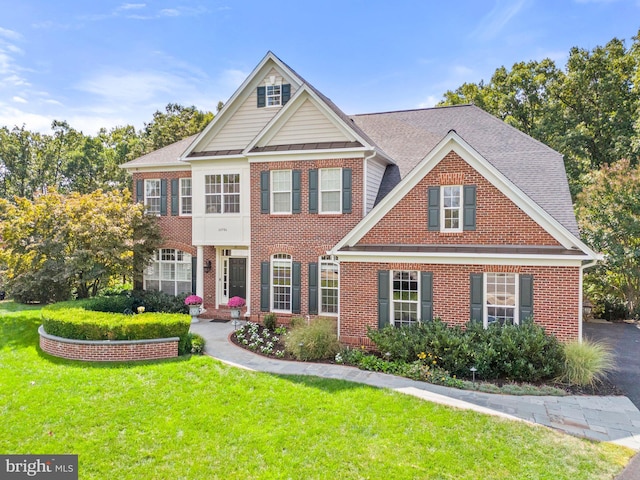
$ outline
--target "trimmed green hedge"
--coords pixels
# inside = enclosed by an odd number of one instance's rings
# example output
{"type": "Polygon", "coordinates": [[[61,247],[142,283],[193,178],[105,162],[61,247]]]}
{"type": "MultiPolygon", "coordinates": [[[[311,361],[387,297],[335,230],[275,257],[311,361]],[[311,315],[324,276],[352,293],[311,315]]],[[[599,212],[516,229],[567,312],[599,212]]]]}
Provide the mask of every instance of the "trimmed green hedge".
{"type": "Polygon", "coordinates": [[[175,337],[180,337],[181,341],[187,337],[190,326],[190,317],[184,314],[146,313],[138,315],[131,315],[85,310],[84,306],[82,301],[59,303],[46,307],[42,311],[43,328],[48,334],[70,339],[87,340],[138,340],[175,337]]]}

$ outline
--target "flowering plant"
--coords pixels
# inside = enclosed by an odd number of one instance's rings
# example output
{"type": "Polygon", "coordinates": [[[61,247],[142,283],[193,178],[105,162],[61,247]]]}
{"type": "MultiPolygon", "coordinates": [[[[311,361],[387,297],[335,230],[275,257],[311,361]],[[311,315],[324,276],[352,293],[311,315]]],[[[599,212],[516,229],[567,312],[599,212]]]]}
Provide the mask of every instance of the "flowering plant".
{"type": "Polygon", "coordinates": [[[187,305],[201,305],[203,301],[204,300],[200,297],[196,295],[191,295],[187,297],[186,298],[184,302],[187,305]]]}
{"type": "Polygon", "coordinates": [[[137,309],[137,313],[140,314],[144,313],[145,311],[145,307],[143,306],[138,306],[137,309]]]}
{"type": "Polygon", "coordinates": [[[244,298],[237,296],[235,296],[230,299],[228,303],[228,307],[233,308],[240,308],[244,306],[245,304],[245,299],[242,299],[244,298]]]}

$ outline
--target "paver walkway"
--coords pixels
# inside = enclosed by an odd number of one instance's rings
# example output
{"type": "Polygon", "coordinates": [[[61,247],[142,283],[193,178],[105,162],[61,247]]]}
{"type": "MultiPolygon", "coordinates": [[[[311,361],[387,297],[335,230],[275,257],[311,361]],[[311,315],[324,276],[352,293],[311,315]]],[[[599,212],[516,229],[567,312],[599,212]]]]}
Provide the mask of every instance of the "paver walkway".
{"type": "Polygon", "coordinates": [[[640,412],[628,398],[623,396],[567,396],[563,397],[547,396],[520,396],[489,394],[455,389],[412,380],[382,373],[363,371],[353,367],[327,364],[285,361],[267,358],[235,346],[227,339],[234,327],[231,322],[221,323],[204,320],[191,326],[192,331],[203,336],[206,341],[206,353],[228,364],[247,369],[278,374],[311,375],[327,378],[342,379],[382,388],[388,388],[433,402],[517,420],[544,425],[574,435],[594,440],[611,442],[640,451],[640,412]]]}

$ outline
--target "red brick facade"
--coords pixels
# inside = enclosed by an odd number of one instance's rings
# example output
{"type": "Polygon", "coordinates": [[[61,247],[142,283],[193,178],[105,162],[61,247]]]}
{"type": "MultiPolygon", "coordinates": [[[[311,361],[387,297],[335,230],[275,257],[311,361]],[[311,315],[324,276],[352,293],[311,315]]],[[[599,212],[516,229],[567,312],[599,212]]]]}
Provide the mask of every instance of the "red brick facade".
{"type": "Polygon", "coordinates": [[[450,152],[389,212],[358,243],[363,245],[395,243],[410,244],[526,245],[558,245],[557,241],[501,192],[454,152],[450,152]],[[457,233],[443,233],[428,230],[428,206],[427,197],[428,187],[441,185],[476,185],[477,191],[476,230],[457,233]]]}
{"type": "Polygon", "coordinates": [[[340,267],[340,307],[341,341],[350,344],[369,344],[366,336],[367,326],[374,328],[378,327],[377,300],[378,284],[378,270],[415,270],[433,273],[433,315],[452,325],[463,325],[469,322],[470,315],[470,273],[509,272],[533,275],[534,297],[534,320],[548,331],[564,341],[578,338],[579,298],[579,267],[500,266],[474,265],[371,263],[341,262],[340,267]]]}
{"type": "Polygon", "coordinates": [[[251,198],[251,300],[253,319],[260,317],[260,272],[261,262],[270,260],[271,254],[284,253],[292,256],[292,260],[301,262],[301,313],[296,315],[307,315],[309,302],[308,293],[308,263],[316,262],[361,220],[363,209],[363,161],[359,159],[333,159],[329,160],[275,162],[251,164],[251,185],[259,187],[261,171],[268,170],[297,169],[301,171],[301,213],[288,215],[274,215],[261,213],[260,196],[260,188],[252,187],[251,198]],[[325,215],[325,214],[309,213],[309,169],[340,167],[352,169],[352,206],[351,213],[325,215]]]}

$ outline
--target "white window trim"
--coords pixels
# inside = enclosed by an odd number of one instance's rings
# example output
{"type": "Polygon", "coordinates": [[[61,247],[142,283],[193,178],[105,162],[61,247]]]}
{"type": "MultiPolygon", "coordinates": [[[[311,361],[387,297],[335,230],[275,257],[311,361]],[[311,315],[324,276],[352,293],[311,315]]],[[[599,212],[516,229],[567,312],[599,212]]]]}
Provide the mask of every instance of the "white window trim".
{"type": "Polygon", "coordinates": [[[241,174],[237,172],[226,172],[224,173],[207,173],[204,177],[204,207],[205,215],[210,216],[225,215],[241,215],[242,211],[242,192],[234,193],[225,192],[225,176],[238,175],[238,184],[241,190],[241,174]],[[220,176],[220,193],[206,193],[206,186],[207,182],[205,178],[209,176],[220,176]],[[237,195],[239,199],[239,212],[228,212],[225,210],[226,206],[225,198],[232,195],[237,195]],[[209,196],[220,196],[220,212],[211,212],[207,213],[206,201],[209,196]]]}
{"type": "Polygon", "coordinates": [[[318,282],[318,310],[321,315],[330,316],[339,316],[340,285],[340,270],[339,263],[335,256],[321,256],[319,260],[318,277],[319,275],[318,282]],[[323,311],[322,290],[322,263],[329,264],[333,264],[337,267],[338,275],[338,284],[336,288],[330,288],[337,291],[337,299],[336,312],[327,312],[323,311]]]}
{"type": "MultiPolygon", "coordinates": [[[[502,273],[506,272],[485,272],[483,275],[483,326],[485,329],[489,327],[488,318],[488,311],[489,305],[487,301],[487,284],[488,286],[487,278],[489,274],[502,273]]],[[[520,325],[519,312],[520,294],[519,289],[519,274],[515,273],[507,273],[513,275],[514,275],[515,287],[515,297],[514,314],[514,318],[513,325],[520,325]]],[[[500,307],[502,306],[496,305],[490,305],[500,307]]]]}
{"type": "Polygon", "coordinates": [[[158,269],[157,274],[157,278],[147,278],[146,270],[143,274],[143,289],[147,291],[147,283],[150,281],[154,281],[158,282],[158,291],[162,291],[161,288],[163,282],[174,282],[174,291],[178,292],[178,283],[191,282],[191,276],[193,275],[192,266],[192,257],[189,253],[176,249],[172,249],[160,248],[155,251],[154,258],[152,263],[156,264],[158,269]],[[171,264],[175,265],[175,274],[173,279],[162,279],[162,264],[171,264]],[[183,265],[188,265],[189,275],[190,279],[186,280],[178,278],[178,264],[183,265]],[[162,260],[162,250],[171,250],[175,256],[175,260],[162,260]],[[182,252],[183,259],[182,261],[178,261],[179,251],[182,252]]]}
{"type": "Polygon", "coordinates": [[[288,215],[292,214],[292,201],[293,181],[292,170],[271,170],[270,173],[270,213],[274,215],[288,215]],[[273,183],[273,176],[274,172],[289,172],[289,183],[290,187],[288,191],[279,191],[275,191],[273,183]],[[288,211],[274,211],[274,204],[275,206],[274,195],[277,193],[287,193],[288,192],[289,196],[289,206],[288,211]]]}
{"type": "Polygon", "coordinates": [[[390,296],[390,325],[395,326],[395,311],[394,288],[393,284],[394,280],[394,272],[417,272],[417,302],[409,301],[405,302],[417,303],[416,314],[416,323],[420,324],[422,322],[421,315],[421,276],[420,271],[412,270],[390,270],[389,274],[390,276],[389,286],[390,290],[389,294],[390,296]]]}
{"type": "Polygon", "coordinates": [[[146,212],[152,215],[161,215],[161,200],[162,196],[161,187],[162,189],[161,179],[144,179],[144,200],[145,212],[146,212]],[[157,182],[158,188],[158,196],[147,196],[147,182],[157,182]],[[148,209],[147,200],[150,199],[155,199],[156,197],[158,200],[158,210],[153,212],[148,209]]]}
{"type": "Polygon", "coordinates": [[[464,201],[463,194],[464,190],[462,185],[443,185],[440,189],[440,218],[441,232],[463,232],[463,211],[464,201]],[[453,188],[455,187],[459,188],[460,196],[460,202],[459,207],[455,208],[445,208],[444,203],[445,192],[445,188],[453,188]],[[445,210],[458,210],[458,228],[445,228],[445,210]]]}
{"type": "Polygon", "coordinates": [[[342,168],[338,167],[331,167],[329,168],[323,168],[319,169],[318,174],[318,208],[319,214],[342,214],[342,191],[343,187],[342,182],[342,168]],[[325,190],[322,189],[322,174],[328,170],[339,170],[339,186],[337,189],[325,190]],[[336,192],[336,190],[339,194],[339,206],[337,210],[325,210],[323,207],[323,198],[322,193],[325,192],[336,192]]]}
{"type": "Polygon", "coordinates": [[[265,85],[265,107],[269,108],[282,107],[282,83],[277,84],[275,83],[265,85]],[[269,88],[274,88],[279,87],[279,94],[273,94],[269,95],[269,88]],[[278,103],[270,104],[269,99],[272,98],[278,98],[278,103]]]}
{"type": "Polygon", "coordinates": [[[293,295],[293,263],[292,256],[288,254],[272,254],[270,261],[270,306],[272,312],[281,313],[292,313],[293,295]],[[277,309],[274,307],[275,301],[275,292],[274,294],[275,287],[274,280],[274,261],[284,262],[288,262],[290,275],[289,280],[289,309],[277,309]],[[287,255],[288,258],[275,258],[279,255],[287,255]]]}
{"type": "Polygon", "coordinates": [[[191,177],[183,177],[179,179],[179,216],[192,216],[193,210],[193,181],[191,177]],[[183,213],[183,198],[191,198],[191,213],[183,213]],[[183,195],[183,180],[190,180],[190,185],[191,195],[183,195]]]}

